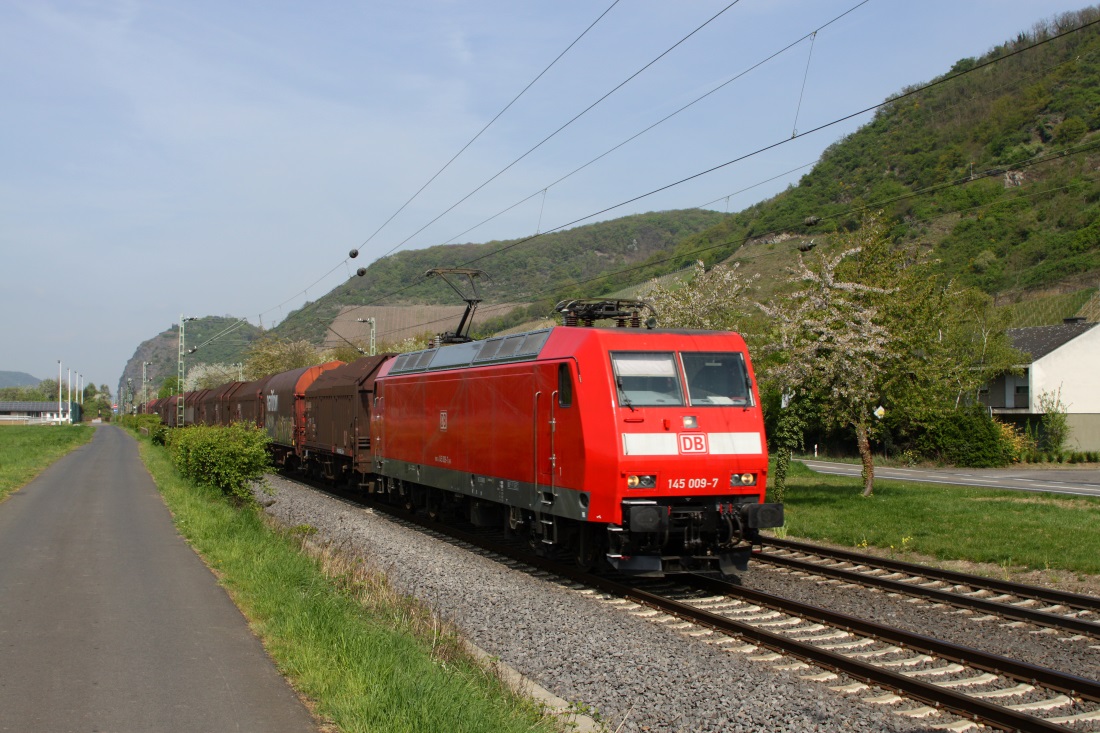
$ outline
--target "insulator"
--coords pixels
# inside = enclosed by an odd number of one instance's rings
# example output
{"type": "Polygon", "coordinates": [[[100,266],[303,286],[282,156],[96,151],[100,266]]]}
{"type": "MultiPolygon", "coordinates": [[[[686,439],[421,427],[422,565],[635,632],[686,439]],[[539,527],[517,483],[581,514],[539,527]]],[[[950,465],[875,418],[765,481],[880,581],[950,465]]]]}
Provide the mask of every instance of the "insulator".
{"type": "Polygon", "coordinates": [[[567,312],[564,317],[564,325],[568,327],[576,327],[578,324],[578,320],[576,314],[572,312],[567,312]]]}
{"type": "Polygon", "coordinates": [[[626,328],[626,323],[625,319],[621,317],[616,317],[616,328],[626,328]]]}
{"type": "Polygon", "coordinates": [[[640,314],[638,311],[633,311],[631,318],[631,328],[640,328],[641,323],[640,314]]]}
{"type": "Polygon", "coordinates": [[[587,327],[592,327],[594,324],[594,319],[592,318],[585,318],[584,321],[584,326],[587,327]]]}

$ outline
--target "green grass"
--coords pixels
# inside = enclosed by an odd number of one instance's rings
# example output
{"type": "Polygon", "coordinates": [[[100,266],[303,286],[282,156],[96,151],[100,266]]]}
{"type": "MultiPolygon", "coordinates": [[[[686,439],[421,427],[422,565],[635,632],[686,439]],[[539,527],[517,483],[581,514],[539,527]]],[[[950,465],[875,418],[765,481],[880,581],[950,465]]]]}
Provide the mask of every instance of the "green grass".
{"type": "Polygon", "coordinates": [[[534,704],[509,692],[497,678],[478,667],[460,648],[456,636],[412,599],[402,597],[390,590],[383,576],[355,562],[327,553],[306,553],[303,548],[314,530],[305,526],[286,531],[274,531],[257,511],[235,508],[214,489],[195,487],[178,476],[166,451],[141,439],[141,454],[174,516],[179,530],[217,573],[283,673],[316,705],[316,711],[343,731],[549,731],[555,729],[534,704]]]}
{"type": "Polygon", "coordinates": [[[892,481],[876,479],[873,497],[861,498],[862,479],[815,474],[799,462],[792,462],[784,504],[789,534],[854,547],[872,546],[912,551],[945,560],[960,560],[1095,574],[1100,571],[1100,499],[892,481]]]}
{"type": "Polygon", "coordinates": [[[88,442],[94,434],[94,428],[78,425],[67,426],[44,425],[40,426],[0,426],[0,501],[4,500],[11,492],[29,482],[52,463],[73,449],[88,442]]]}

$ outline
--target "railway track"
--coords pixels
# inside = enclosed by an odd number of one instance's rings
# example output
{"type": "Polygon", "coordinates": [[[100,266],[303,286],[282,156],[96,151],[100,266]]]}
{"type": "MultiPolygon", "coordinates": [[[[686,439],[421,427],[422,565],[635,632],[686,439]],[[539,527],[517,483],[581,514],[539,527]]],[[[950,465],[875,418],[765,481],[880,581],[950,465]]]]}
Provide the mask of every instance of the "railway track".
{"type": "Polygon", "coordinates": [[[979,612],[1100,640],[1100,598],[966,574],[809,544],[768,538],[762,550],[754,553],[754,561],[843,582],[861,585],[979,612]]]}
{"type": "MultiPolygon", "coordinates": [[[[863,698],[865,702],[889,704],[898,703],[897,693],[917,701],[919,706],[895,711],[911,717],[930,717],[945,709],[961,717],[961,721],[935,726],[962,732],[980,723],[1007,730],[1032,731],[1075,730],[1070,726],[1100,723],[1100,682],[1070,675],[775,596],[715,579],[695,576],[688,586],[673,582],[625,593],[628,598],[712,629],[751,641],[751,647],[740,648],[761,662],[778,662],[787,656],[826,669],[823,673],[807,675],[810,680],[829,682],[842,672],[858,682],[833,687],[838,693],[865,693],[871,684],[893,692],[863,698]]],[[[780,666],[797,670],[797,662],[780,666]]],[[[732,643],[719,638],[711,643],[732,643]]]]}
{"type": "Polygon", "coordinates": [[[1100,682],[852,617],[701,575],[642,583],[587,573],[556,560],[539,557],[522,548],[389,507],[377,507],[399,520],[480,552],[534,568],[575,591],[598,598],[656,622],[674,625],[682,632],[764,663],[773,663],[786,670],[808,670],[802,677],[821,683],[838,682],[833,688],[838,694],[856,694],[866,703],[896,705],[910,699],[913,706],[894,710],[900,715],[928,719],[931,727],[963,732],[983,725],[1002,730],[1035,731],[1100,730],[1100,682]]]}

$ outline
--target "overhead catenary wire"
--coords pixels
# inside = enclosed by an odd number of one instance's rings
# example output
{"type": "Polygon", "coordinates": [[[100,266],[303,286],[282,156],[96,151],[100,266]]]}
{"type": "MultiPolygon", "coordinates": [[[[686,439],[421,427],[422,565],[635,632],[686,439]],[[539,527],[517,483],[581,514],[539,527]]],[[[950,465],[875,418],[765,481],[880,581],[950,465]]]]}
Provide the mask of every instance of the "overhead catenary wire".
{"type": "Polygon", "coordinates": [[[810,48],[808,53],[805,71],[801,89],[797,104],[792,133],[792,137],[797,136],[797,129],[798,119],[805,91],[806,83],[808,79],[813,49],[817,34],[816,30],[810,37],[810,48]]]}
{"type": "Polygon", "coordinates": [[[555,65],[617,5],[620,0],[614,0],[609,7],[605,10],[571,43],[533,79],[503,108],[487,123],[449,160],[434,174],[407,200],[361,244],[360,248],[367,246],[383,229],[411,203],[478,139],[540,79],[555,65]]]}
{"type": "Polygon", "coordinates": [[[856,4],[820,26],[724,81],[660,119],[540,189],[449,239],[445,243],[452,243],[528,201],[543,192],[558,185],[616,151],[656,128],[767,63],[795,47],[810,37],[823,30],[869,2],[871,0],[862,0],[856,4]]]}
{"type": "Polygon", "coordinates": [[[656,63],[741,1],[734,0],[714,15],[614,87],[573,117],[460,199],[385,253],[381,257],[390,255],[444,216],[452,211],[497,178],[563,131],[656,63]]]}

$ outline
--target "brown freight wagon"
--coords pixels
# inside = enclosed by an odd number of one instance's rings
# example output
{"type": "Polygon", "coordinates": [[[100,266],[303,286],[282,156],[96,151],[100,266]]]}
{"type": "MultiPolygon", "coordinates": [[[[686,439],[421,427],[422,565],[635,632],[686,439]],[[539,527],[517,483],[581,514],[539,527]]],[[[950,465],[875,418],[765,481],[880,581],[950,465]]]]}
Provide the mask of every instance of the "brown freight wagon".
{"type": "Polygon", "coordinates": [[[169,427],[175,427],[177,418],[177,405],[180,395],[169,395],[171,396],[159,400],[156,406],[157,413],[160,417],[163,424],[169,427]]]}
{"type": "Polygon", "coordinates": [[[306,390],[325,372],[345,365],[343,361],[332,361],[317,366],[305,367],[273,375],[262,388],[262,398],[264,415],[262,425],[270,438],[276,465],[294,467],[300,462],[299,449],[304,431],[304,405],[306,390]]]}
{"type": "Polygon", "coordinates": [[[230,411],[230,422],[239,422],[248,424],[262,429],[264,425],[264,401],[262,397],[266,385],[275,375],[269,375],[258,380],[246,383],[233,393],[229,401],[230,411]]]}
{"type": "Polygon", "coordinates": [[[203,424],[201,406],[206,395],[211,390],[207,389],[186,392],[184,398],[184,425],[188,425],[203,424]]]}
{"type": "Polygon", "coordinates": [[[231,421],[232,412],[230,406],[231,394],[247,383],[238,381],[234,381],[209,390],[205,396],[200,406],[199,422],[206,425],[228,425],[231,421]]]}
{"type": "Polygon", "coordinates": [[[359,359],[321,374],[306,391],[302,452],[312,472],[331,480],[358,484],[360,475],[371,473],[370,422],[374,405],[375,379],[382,364],[392,358],[392,353],[359,359]]]}

